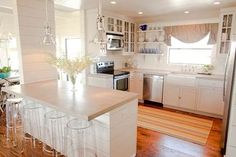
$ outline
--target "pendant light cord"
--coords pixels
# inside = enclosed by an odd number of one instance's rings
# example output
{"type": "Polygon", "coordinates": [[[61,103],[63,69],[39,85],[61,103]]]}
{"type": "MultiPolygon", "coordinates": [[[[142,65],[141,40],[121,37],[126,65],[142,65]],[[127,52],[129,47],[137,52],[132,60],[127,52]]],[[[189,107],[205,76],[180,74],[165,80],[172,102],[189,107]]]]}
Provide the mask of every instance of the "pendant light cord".
{"type": "Polygon", "coordinates": [[[46,15],[45,13],[46,17],[46,24],[48,27],[48,0],[44,1],[47,3],[45,3],[46,15]]]}
{"type": "Polygon", "coordinates": [[[98,12],[101,17],[102,15],[102,4],[101,0],[99,0],[99,2],[98,6],[99,12],[98,12]]]}

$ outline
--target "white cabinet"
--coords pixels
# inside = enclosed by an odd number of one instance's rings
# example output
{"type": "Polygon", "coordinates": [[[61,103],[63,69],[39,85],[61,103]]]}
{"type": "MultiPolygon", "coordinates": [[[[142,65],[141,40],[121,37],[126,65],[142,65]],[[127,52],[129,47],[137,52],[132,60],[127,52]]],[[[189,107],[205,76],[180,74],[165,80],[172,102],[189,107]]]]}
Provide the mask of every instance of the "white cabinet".
{"type": "Polygon", "coordinates": [[[194,111],[194,113],[204,114],[208,115],[211,114],[212,116],[216,116],[218,117],[223,115],[224,107],[223,96],[223,80],[218,80],[203,78],[198,78],[183,76],[173,75],[169,75],[165,77],[164,88],[164,98],[163,102],[164,106],[176,108],[185,110],[194,111]]]}
{"type": "Polygon", "coordinates": [[[193,77],[188,77],[182,76],[184,77],[176,76],[166,76],[165,82],[164,85],[164,99],[163,101],[164,105],[172,106],[175,107],[179,107],[185,109],[195,110],[196,106],[196,95],[195,82],[195,78],[193,77]]]}
{"type": "Polygon", "coordinates": [[[195,87],[186,87],[188,86],[184,87],[185,86],[181,87],[180,102],[180,107],[188,109],[195,110],[196,108],[196,91],[195,87]]]}
{"type": "Polygon", "coordinates": [[[124,23],[123,20],[111,17],[107,17],[106,20],[106,24],[105,22],[106,28],[106,32],[111,33],[119,34],[123,34],[124,23]]]}
{"type": "Polygon", "coordinates": [[[197,107],[197,111],[219,115],[223,115],[224,108],[223,95],[223,81],[215,80],[199,79],[197,80],[198,88],[197,107]]]}
{"type": "Polygon", "coordinates": [[[195,87],[189,87],[173,85],[166,85],[166,87],[164,89],[164,104],[169,106],[180,107],[186,109],[194,110],[196,105],[195,97],[196,93],[195,91],[195,87]]]}
{"type": "MultiPolygon", "coordinates": [[[[104,12],[103,15],[105,16],[104,21],[104,25],[106,33],[110,33],[124,35],[124,55],[129,55],[135,52],[135,25],[130,19],[120,15],[113,15],[117,17],[113,17],[112,18],[113,14],[108,12],[104,12]]],[[[85,13],[85,29],[86,43],[85,41],[86,50],[87,54],[91,56],[100,56],[107,55],[105,54],[107,53],[100,49],[99,43],[98,45],[93,42],[96,36],[97,32],[96,24],[98,11],[96,10],[98,9],[87,9],[85,13]]]]}
{"type": "Polygon", "coordinates": [[[165,83],[164,88],[164,90],[163,103],[169,105],[179,107],[179,100],[180,90],[179,86],[174,85],[170,85],[167,83],[165,83]]]}
{"type": "Polygon", "coordinates": [[[140,96],[137,97],[141,100],[143,99],[143,74],[138,72],[132,72],[130,73],[129,82],[129,91],[132,92],[136,93],[140,96]]]}
{"type": "Polygon", "coordinates": [[[219,44],[218,50],[220,54],[225,54],[229,53],[229,52],[231,45],[232,35],[235,35],[236,33],[236,27],[235,23],[236,15],[236,8],[226,8],[221,10],[220,18],[219,29],[219,33],[218,46],[219,44]]]}
{"type": "Polygon", "coordinates": [[[131,22],[125,21],[124,24],[124,53],[122,54],[131,54],[135,52],[135,24],[131,22]]]}

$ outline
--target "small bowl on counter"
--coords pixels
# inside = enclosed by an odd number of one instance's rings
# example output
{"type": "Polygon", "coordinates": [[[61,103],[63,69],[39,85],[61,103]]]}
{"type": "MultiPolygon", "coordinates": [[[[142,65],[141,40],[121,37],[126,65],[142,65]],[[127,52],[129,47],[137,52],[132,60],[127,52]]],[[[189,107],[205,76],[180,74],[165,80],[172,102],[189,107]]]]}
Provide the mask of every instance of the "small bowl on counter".
{"type": "Polygon", "coordinates": [[[0,73],[0,79],[4,79],[9,77],[10,76],[10,72],[6,72],[8,73],[0,73]]]}

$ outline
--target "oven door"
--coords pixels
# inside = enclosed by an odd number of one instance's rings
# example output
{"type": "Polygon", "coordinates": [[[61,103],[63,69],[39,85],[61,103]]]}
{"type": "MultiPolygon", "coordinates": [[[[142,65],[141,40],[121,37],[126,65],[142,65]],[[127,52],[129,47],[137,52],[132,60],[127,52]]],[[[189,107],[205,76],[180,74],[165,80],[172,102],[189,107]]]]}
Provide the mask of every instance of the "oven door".
{"type": "Polygon", "coordinates": [[[114,51],[119,51],[123,50],[124,46],[124,42],[122,36],[111,35],[107,35],[107,41],[108,39],[107,46],[107,50],[114,51]]]}
{"type": "Polygon", "coordinates": [[[128,88],[129,76],[127,75],[123,76],[118,76],[114,78],[114,89],[118,90],[127,91],[128,91],[128,88]]]}

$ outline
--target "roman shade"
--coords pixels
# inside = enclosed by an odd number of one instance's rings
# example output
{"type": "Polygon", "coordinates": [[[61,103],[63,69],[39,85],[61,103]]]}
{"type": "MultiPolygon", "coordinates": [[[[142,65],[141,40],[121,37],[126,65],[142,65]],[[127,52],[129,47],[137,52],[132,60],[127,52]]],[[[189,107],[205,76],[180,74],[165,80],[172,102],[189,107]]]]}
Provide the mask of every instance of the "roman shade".
{"type": "Polygon", "coordinates": [[[209,45],[214,44],[216,43],[218,30],[218,23],[209,23],[207,24],[200,24],[186,25],[170,26],[164,27],[165,33],[165,43],[169,46],[171,46],[171,36],[172,36],[181,41],[185,43],[193,43],[199,41],[205,37],[209,32],[210,34],[208,42],[209,45]]]}

